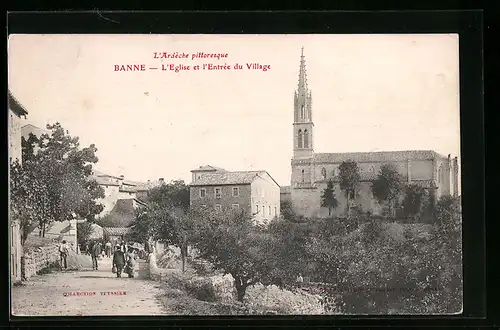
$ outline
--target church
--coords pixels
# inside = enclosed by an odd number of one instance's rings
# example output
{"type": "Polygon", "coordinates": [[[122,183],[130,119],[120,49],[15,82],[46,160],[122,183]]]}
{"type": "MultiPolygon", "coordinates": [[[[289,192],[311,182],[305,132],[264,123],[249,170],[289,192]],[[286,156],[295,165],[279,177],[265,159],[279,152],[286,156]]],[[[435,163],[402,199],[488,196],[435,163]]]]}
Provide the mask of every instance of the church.
{"type": "Polygon", "coordinates": [[[356,196],[351,202],[361,210],[378,214],[382,213],[382,207],[375,199],[371,191],[371,185],[383,164],[393,164],[407,183],[416,184],[429,191],[435,200],[445,195],[458,196],[458,162],[457,157],[443,156],[432,150],[422,150],[344,153],[314,153],[314,124],[312,118],[312,94],[308,87],[303,47],[300,62],[298,86],[294,96],[293,149],[291,183],[290,187],[282,187],[281,195],[283,199],[290,199],[294,208],[299,214],[308,217],[328,217],[328,209],[321,206],[321,196],[329,181],[334,183],[336,197],[339,203],[333,214],[335,216],[345,215],[347,200],[339,185],[339,166],[345,161],[353,161],[357,163],[361,177],[356,196]]]}

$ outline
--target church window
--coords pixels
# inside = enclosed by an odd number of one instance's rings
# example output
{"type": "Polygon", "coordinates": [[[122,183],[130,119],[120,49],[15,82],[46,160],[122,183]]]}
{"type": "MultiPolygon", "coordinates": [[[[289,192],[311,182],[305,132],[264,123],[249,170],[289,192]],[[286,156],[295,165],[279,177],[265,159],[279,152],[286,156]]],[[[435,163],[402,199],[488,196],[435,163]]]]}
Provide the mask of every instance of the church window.
{"type": "Polygon", "coordinates": [[[308,133],[307,129],[305,130],[304,131],[304,148],[308,148],[309,143],[307,142],[309,142],[308,139],[309,141],[308,133]]]}
{"type": "Polygon", "coordinates": [[[321,174],[324,180],[325,178],[326,180],[327,172],[326,174],[326,169],[324,168],[321,169],[321,174]]]}
{"type": "Polygon", "coordinates": [[[268,215],[271,216],[271,206],[268,206],[268,215]]]}
{"type": "Polygon", "coordinates": [[[305,182],[305,172],[306,171],[302,170],[301,171],[302,182],[305,182]]]}
{"type": "Polygon", "coordinates": [[[259,206],[260,205],[256,204],[256,213],[259,213],[259,206]]]}
{"type": "Polygon", "coordinates": [[[304,105],[302,105],[301,108],[301,118],[304,119],[305,117],[304,105]]]}
{"type": "Polygon", "coordinates": [[[262,206],[262,215],[265,216],[265,206],[262,206]]]}
{"type": "Polygon", "coordinates": [[[303,148],[302,139],[303,139],[302,130],[299,129],[298,134],[298,148],[303,148]]]}

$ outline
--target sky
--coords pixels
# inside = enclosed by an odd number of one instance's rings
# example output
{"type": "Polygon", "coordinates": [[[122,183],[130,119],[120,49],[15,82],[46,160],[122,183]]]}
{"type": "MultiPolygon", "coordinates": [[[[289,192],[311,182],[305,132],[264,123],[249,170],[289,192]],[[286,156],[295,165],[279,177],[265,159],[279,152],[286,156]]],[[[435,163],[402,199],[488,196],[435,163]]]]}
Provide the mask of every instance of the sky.
{"type": "Polygon", "coordinates": [[[314,152],[357,152],[411,150],[433,150],[444,155],[460,156],[458,34],[401,35],[10,35],[8,46],[8,82],[10,90],[29,113],[24,123],[44,128],[49,123],[59,122],[71,135],[80,137],[81,146],[96,145],[99,161],[94,167],[100,171],[138,181],[182,179],[189,183],[192,169],[208,164],[231,170],[266,170],[282,187],[290,184],[292,150],[293,96],[297,87],[301,48],[304,47],[308,86],[312,93],[312,113],[314,124],[314,152]],[[188,53],[189,59],[153,58],[155,53],[188,53]],[[115,65],[145,65],[147,71],[115,71],[115,65]],[[229,65],[232,70],[202,70],[203,64],[229,65]],[[212,54],[228,54],[226,58],[191,58],[197,52],[212,54]],[[246,69],[247,62],[271,66],[267,71],[246,69]],[[170,71],[169,64],[190,66],[190,70],[170,71]],[[240,70],[233,69],[236,63],[244,67],[240,70]],[[194,65],[200,65],[200,70],[194,70],[194,65]]]}

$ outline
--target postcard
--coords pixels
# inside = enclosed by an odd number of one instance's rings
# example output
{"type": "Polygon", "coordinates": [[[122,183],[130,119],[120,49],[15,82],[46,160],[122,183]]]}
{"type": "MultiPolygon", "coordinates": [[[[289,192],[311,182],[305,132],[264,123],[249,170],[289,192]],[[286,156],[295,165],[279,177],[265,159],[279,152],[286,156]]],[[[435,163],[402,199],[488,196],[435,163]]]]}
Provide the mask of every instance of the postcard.
{"type": "Polygon", "coordinates": [[[9,192],[11,311],[14,316],[187,315],[434,315],[461,313],[463,306],[459,73],[458,34],[337,34],[243,35],[11,34],[8,41],[9,132],[9,192]]]}

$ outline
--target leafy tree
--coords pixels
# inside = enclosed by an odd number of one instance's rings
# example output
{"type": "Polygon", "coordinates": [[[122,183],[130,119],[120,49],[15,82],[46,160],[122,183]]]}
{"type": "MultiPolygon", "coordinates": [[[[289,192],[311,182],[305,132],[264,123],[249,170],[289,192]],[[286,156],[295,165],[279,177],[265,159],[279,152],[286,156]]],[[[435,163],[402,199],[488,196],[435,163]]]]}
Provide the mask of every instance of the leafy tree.
{"type": "Polygon", "coordinates": [[[93,232],[92,223],[88,221],[84,221],[86,222],[81,222],[77,224],[77,238],[78,244],[82,246],[89,241],[91,236],[93,232]]]}
{"type": "Polygon", "coordinates": [[[185,260],[187,255],[194,214],[189,210],[190,202],[189,187],[181,180],[177,180],[150,189],[147,194],[146,201],[149,205],[139,208],[136,214],[136,220],[129,237],[134,240],[146,243],[151,238],[166,244],[174,245],[179,247],[181,251],[182,263],[182,269],[185,270],[185,260]]]}
{"type": "Polygon", "coordinates": [[[372,184],[372,192],[375,198],[381,203],[386,203],[389,208],[390,215],[394,217],[394,205],[401,192],[403,188],[403,178],[398,172],[394,165],[390,164],[385,164],[381,166],[381,167],[376,179],[372,184]]]}
{"type": "Polygon", "coordinates": [[[327,185],[326,189],[324,190],[322,195],[321,198],[321,204],[323,207],[327,207],[329,211],[329,216],[333,215],[332,214],[333,209],[334,209],[339,206],[337,205],[339,204],[336,198],[334,190],[334,185],[332,181],[330,180],[327,185]]]}
{"type": "Polygon", "coordinates": [[[195,224],[196,229],[193,238],[194,247],[201,253],[200,257],[212,263],[215,268],[233,276],[238,301],[243,301],[247,288],[259,282],[264,278],[268,278],[272,268],[272,262],[267,258],[269,249],[272,245],[272,240],[270,236],[254,225],[251,216],[243,213],[205,213],[195,224]]]}
{"type": "Polygon", "coordinates": [[[307,257],[305,247],[308,239],[312,232],[310,223],[306,221],[301,222],[285,219],[280,220],[276,219],[270,222],[269,226],[265,229],[265,233],[269,235],[267,240],[269,248],[261,253],[266,255],[267,266],[271,268],[267,279],[281,285],[291,286],[295,285],[296,276],[300,273],[304,274],[307,273],[307,257]]]}
{"type": "Polygon", "coordinates": [[[154,238],[162,243],[174,245],[180,248],[182,263],[182,271],[185,272],[185,262],[188,252],[188,247],[192,241],[192,238],[195,230],[194,225],[198,215],[191,211],[186,211],[181,208],[174,209],[158,204],[152,204],[148,209],[151,214],[149,215],[156,224],[157,224],[154,233],[154,238]]]}
{"type": "Polygon", "coordinates": [[[102,205],[96,204],[96,199],[104,197],[104,191],[95,181],[87,180],[92,172],[92,167],[98,160],[95,154],[97,150],[94,145],[80,149],[79,138],[70,136],[59,123],[52,125],[46,125],[51,134],[43,134],[39,139],[32,135],[27,139],[22,138],[22,148],[23,162],[22,166],[16,163],[11,166],[11,206],[13,213],[21,218],[22,231],[26,233],[36,222],[40,230],[40,235],[45,236],[45,227],[53,221],[62,221],[72,218],[73,214],[86,219],[93,221],[95,215],[102,211],[102,205]]]}
{"type": "Polygon", "coordinates": [[[405,187],[405,196],[403,202],[403,208],[405,215],[410,216],[414,216],[420,213],[422,206],[423,200],[425,196],[425,190],[421,187],[415,184],[410,184],[405,187]]]}
{"type": "Polygon", "coordinates": [[[289,200],[282,200],[280,202],[281,218],[285,219],[292,222],[303,222],[305,218],[297,213],[293,206],[292,202],[289,200]]]}
{"type": "Polygon", "coordinates": [[[158,203],[167,206],[171,208],[179,208],[185,211],[189,210],[190,202],[190,195],[189,186],[185,184],[184,180],[174,180],[169,183],[157,186],[150,189],[147,193],[146,202],[150,201],[154,203],[158,203]]]}
{"type": "Polygon", "coordinates": [[[347,199],[347,214],[350,215],[350,209],[351,199],[355,198],[357,188],[359,184],[360,178],[360,174],[359,169],[356,162],[352,161],[344,161],[339,167],[340,187],[344,192],[347,199]]]}

